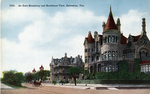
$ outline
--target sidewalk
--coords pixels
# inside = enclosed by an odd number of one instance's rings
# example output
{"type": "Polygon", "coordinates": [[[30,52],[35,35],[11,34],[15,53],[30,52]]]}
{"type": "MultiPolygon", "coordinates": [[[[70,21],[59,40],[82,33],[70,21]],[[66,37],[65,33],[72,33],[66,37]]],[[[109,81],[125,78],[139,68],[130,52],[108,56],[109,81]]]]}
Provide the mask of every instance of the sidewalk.
{"type": "Polygon", "coordinates": [[[11,89],[15,89],[2,83],[0,83],[0,86],[1,90],[8,89],[6,90],[11,89]]]}
{"type": "Polygon", "coordinates": [[[60,84],[61,85],[58,84],[54,85],[50,83],[42,83],[42,85],[49,86],[64,87],[71,88],[86,89],[105,89],[114,90],[118,90],[118,88],[123,88],[121,89],[126,88],[150,88],[150,85],[132,85],[120,84],[122,85],[116,84],[87,84],[87,87],[86,84],[77,84],[77,86],[76,86],[73,84],[67,83],[69,84],[62,84],[64,85],[60,84]]]}

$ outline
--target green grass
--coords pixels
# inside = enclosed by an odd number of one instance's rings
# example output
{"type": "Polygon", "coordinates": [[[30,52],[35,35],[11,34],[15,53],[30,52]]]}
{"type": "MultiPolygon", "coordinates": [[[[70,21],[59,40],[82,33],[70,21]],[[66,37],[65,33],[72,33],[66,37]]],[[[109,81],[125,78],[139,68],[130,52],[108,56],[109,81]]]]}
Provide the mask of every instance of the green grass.
{"type": "Polygon", "coordinates": [[[6,83],[2,83],[13,88],[19,89],[22,88],[27,88],[24,86],[17,86],[6,83]]]}

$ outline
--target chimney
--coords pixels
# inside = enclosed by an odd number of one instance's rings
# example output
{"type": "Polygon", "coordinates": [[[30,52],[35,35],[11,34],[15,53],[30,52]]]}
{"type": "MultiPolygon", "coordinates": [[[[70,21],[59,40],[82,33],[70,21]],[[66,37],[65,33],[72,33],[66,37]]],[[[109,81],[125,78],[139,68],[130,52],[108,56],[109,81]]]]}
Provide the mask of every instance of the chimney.
{"type": "Polygon", "coordinates": [[[103,33],[106,25],[104,21],[102,26],[103,28],[103,33]]]}
{"type": "Polygon", "coordinates": [[[96,30],[94,33],[94,37],[95,39],[98,34],[98,32],[96,30]]]}
{"type": "Polygon", "coordinates": [[[65,57],[67,57],[67,53],[65,53],[65,57]]]}
{"type": "Polygon", "coordinates": [[[146,25],[145,18],[143,18],[142,21],[142,34],[145,35],[146,35],[146,25]]]}
{"type": "Polygon", "coordinates": [[[80,55],[78,55],[78,58],[80,58],[80,55]]]}
{"type": "Polygon", "coordinates": [[[118,17],[117,22],[117,26],[119,32],[121,29],[120,19],[118,17]]]}

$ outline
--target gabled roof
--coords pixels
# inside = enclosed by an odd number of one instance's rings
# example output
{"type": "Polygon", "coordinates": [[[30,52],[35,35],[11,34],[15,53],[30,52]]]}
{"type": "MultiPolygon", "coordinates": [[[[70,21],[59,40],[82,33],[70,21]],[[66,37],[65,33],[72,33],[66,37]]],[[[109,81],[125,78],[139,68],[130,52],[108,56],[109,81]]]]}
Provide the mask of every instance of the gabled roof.
{"type": "Polygon", "coordinates": [[[88,37],[86,39],[88,43],[94,43],[95,41],[93,37],[92,36],[91,32],[89,32],[88,37]]]}
{"type": "Polygon", "coordinates": [[[130,36],[133,37],[134,40],[133,41],[135,42],[139,39],[141,35],[137,35],[139,36],[130,36]]]}
{"type": "Polygon", "coordinates": [[[106,25],[104,31],[107,30],[113,29],[118,30],[114,20],[113,15],[111,10],[111,6],[110,9],[110,11],[106,25]]]}
{"type": "Polygon", "coordinates": [[[127,39],[122,33],[121,36],[121,44],[127,44],[127,39]]]}
{"type": "Polygon", "coordinates": [[[150,63],[150,61],[141,61],[140,64],[145,64],[150,63]]]}

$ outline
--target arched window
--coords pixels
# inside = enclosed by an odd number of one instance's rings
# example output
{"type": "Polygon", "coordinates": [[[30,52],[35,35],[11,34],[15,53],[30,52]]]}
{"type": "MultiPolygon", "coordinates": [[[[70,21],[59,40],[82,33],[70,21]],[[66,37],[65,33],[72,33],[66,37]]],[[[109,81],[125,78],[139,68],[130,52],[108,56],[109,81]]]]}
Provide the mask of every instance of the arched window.
{"type": "Polygon", "coordinates": [[[115,65],[112,66],[112,70],[114,73],[115,69],[115,65]]]}
{"type": "Polygon", "coordinates": [[[111,59],[115,60],[115,52],[113,50],[113,58],[111,59]]]}
{"type": "Polygon", "coordinates": [[[96,60],[99,60],[99,56],[98,57],[97,55],[96,60]]]}
{"type": "Polygon", "coordinates": [[[113,35],[112,37],[112,41],[114,44],[115,40],[115,37],[113,35]]]}
{"type": "Polygon", "coordinates": [[[125,54],[123,52],[122,57],[124,61],[125,58],[125,54]]]}
{"type": "Polygon", "coordinates": [[[92,55],[92,63],[94,61],[94,57],[92,55]]]}
{"type": "Polygon", "coordinates": [[[132,58],[134,58],[134,52],[132,52],[132,58]]]}
{"type": "Polygon", "coordinates": [[[131,52],[129,52],[129,56],[131,59],[132,55],[131,52]]]}
{"type": "Polygon", "coordinates": [[[116,60],[118,60],[118,52],[116,50],[116,60]]]}
{"type": "Polygon", "coordinates": [[[106,51],[105,53],[106,57],[106,62],[108,60],[108,56],[106,51]]]}
{"type": "Polygon", "coordinates": [[[107,37],[105,37],[105,43],[107,43],[107,37]]]}
{"type": "Polygon", "coordinates": [[[109,52],[109,60],[111,60],[111,52],[109,52]]]}
{"type": "Polygon", "coordinates": [[[108,72],[108,67],[106,65],[106,72],[108,72]]]}
{"type": "Polygon", "coordinates": [[[89,47],[88,52],[91,52],[90,48],[89,47]]]}
{"type": "Polygon", "coordinates": [[[118,43],[118,37],[116,35],[116,43],[118,43]]]}
{"type": "Polygon", "coordinates": [[[91,57],[89,55],[88,60],[90,63],[91,61],[91,57]]]}
{"type": "Polygon", "coordinates": [[[108,43],[112,42],[111,41],[111,36],[109,36],[108,39],[108,43]]]}
{"type": "Polygon", "coordinates": [[[63,69],[63,74],[65,71],[63,67],[63,69]]]}
{"type": "Polygon", "coordinates": [[[111,72],[111,65],[109,65],[109,72],[111,72]]]}

